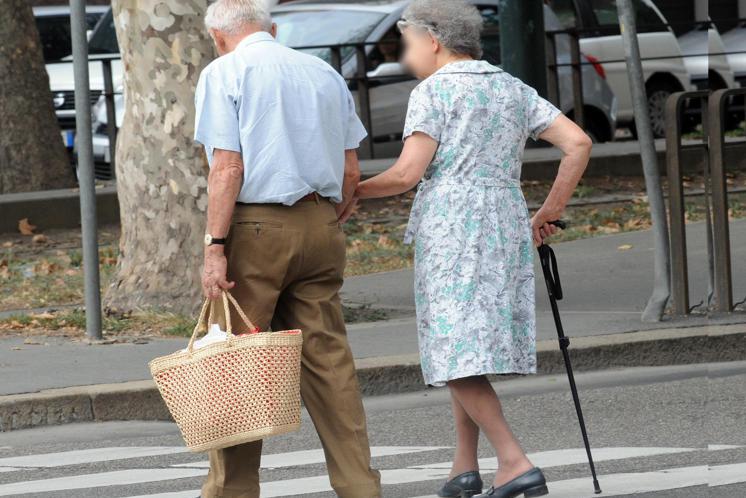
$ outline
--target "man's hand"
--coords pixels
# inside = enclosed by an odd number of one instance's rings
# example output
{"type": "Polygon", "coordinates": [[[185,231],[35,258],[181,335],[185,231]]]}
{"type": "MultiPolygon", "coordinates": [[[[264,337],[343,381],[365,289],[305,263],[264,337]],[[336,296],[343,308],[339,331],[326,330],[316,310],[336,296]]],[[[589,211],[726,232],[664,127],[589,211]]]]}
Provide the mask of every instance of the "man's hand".
{"type": "Polygon", "coordinates": [[[221,290],[227,290],[235,287],[235,282],[229,282],[227,279],[227,260],[221,246],[208,246],[205,251],[204,267],[202,279],[203,294],[210,299],[218,299],[221,295],[221,290]]]}
{"type": "Polygon", "coordinates": [[[357,197],[353,197],[351,200],[343,210],[337,212],[338,218],[340,223],[346,223],[352,215],[356,213],[359,199],[357,197]]]}

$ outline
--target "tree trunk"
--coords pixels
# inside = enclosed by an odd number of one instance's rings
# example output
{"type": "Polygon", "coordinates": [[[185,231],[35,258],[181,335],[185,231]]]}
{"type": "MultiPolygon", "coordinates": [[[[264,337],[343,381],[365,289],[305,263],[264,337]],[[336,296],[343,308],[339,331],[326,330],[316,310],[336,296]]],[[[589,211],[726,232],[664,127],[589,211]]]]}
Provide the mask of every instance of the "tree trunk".
{"type": "Polygon", "coordinates": [[[112,4],[125,73],[125,111],[123,124],[118,136],[116,153],[117,185],[121,217],[120,253],[116,275],[105,297],[105,309],[123,311],[147,309],[167,309],[175,312],[193,313],[201,300],[200,278],[207,199],[207,166],[201,147],[194,142],[194,91],[200,72],[214,57],[214,49],[203,23],[207,0],[114,0],[112,4]]]}
{"type": "Polygon", "coordinates": [[[75,184],[75,178],[61,135],[54,108],[39,37],[31,7],[26,0],[1,0],[0,5],[0,194],[70,187],[75,184]]]}

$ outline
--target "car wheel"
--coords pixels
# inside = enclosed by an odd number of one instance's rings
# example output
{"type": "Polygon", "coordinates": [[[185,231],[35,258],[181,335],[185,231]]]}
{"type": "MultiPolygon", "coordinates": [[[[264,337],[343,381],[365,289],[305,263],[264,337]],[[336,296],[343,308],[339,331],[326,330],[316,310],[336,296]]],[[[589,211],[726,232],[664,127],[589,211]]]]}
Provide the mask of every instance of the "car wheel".
{"type": "Polygon", "coordinates": [[[648,106],[653,134],[655,138],[661,138],[665,137],[665,106],[668,99],[676,90],[668,85],[657,84],[652,86],[647,91],[648,106]]]}
{"type": "Polygon", "coordinates": [[[586,117],[585,130],[584,128],[585,133],[589,136],[594,144],[602,142],[606,140],[609,135],[608,129],[602,125],[592,116],[588,116],[590,117],[586,117]]]}

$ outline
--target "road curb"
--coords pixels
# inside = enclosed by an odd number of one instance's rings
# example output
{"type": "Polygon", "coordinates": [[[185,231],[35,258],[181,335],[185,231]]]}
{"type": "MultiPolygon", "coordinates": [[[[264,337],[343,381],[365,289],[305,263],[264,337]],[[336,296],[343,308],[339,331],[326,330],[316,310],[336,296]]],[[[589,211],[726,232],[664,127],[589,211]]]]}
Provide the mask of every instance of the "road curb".
{"type": "MultiPolygon", "coordinates": [[[[643,331],[571,339],[570,353],[575,371],[596,370],[635,366],[656,366],[713,362],[738,361],[746,359],[746,324],[726,325],[643,331]]],[[[152,379],[121,383],[94,385],[45,390],[33,393],[0,396],[0,432],[42,426],[85,421],[136,420],[172,420],[152,379]]],[[[423,389],[421,371],[417,354],[374,358],[356,359],[361,390],[367,396],[409,392],[423,389]]],[[[554,374],[564,371],[564,362],[556,340],[537,342],[538,374],[554,374]]]]}

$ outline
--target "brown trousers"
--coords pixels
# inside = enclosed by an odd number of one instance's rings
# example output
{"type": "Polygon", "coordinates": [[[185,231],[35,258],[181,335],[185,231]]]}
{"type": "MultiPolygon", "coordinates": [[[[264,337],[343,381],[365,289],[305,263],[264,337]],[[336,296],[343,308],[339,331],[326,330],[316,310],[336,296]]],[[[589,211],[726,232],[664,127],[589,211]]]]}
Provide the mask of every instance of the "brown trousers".
{"type": "MultiPolygon", "coordinates": [[[[345,234],[337,221],[333,205],[327,200],[297,202],[294,206],[261,204],[236,206],[227,242],[228,280],[237,282],[231,292],[251,320],[263,330],[301,329],[303,334],[301,393],[304,404],[313,422],[322,444],[332,487],[338,496],[344,498],[380,498],[380,473],[372,468],[366,421],[351,351],[348,343],[338,291],[342,285],[346,254],[345,234]]],[[[257,441],[209,452],[210,468],[201,491],[203,498],[259,498],[259,472],[262,442],[257,441]]],[[[235,333],[243,333],[246,328],[232,309],[231,318],[235,333]]]]}

